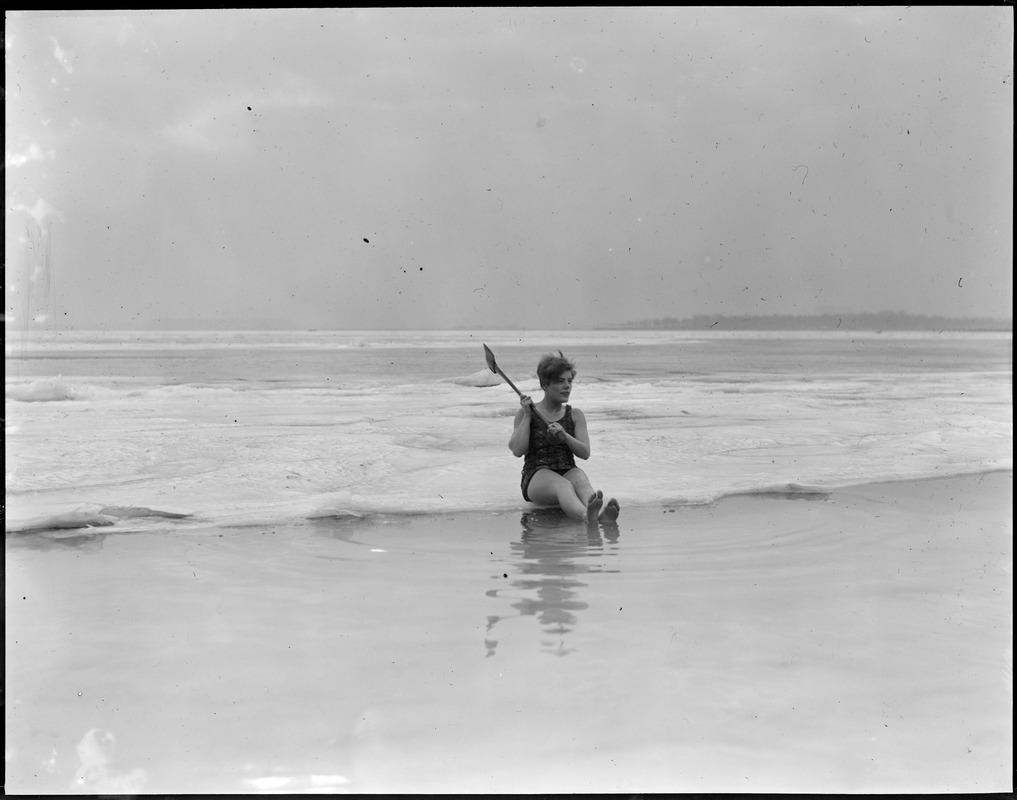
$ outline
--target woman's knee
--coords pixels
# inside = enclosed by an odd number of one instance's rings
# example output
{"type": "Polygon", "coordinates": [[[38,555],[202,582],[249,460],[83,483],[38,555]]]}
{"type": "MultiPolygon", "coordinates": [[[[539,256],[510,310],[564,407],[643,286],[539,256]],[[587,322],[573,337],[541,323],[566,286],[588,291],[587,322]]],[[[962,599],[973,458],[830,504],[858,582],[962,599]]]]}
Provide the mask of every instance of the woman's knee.
{"type": "Polygon", "coordinates": [[[563,477],[549,470],[542,469],[533,476],[527,489],[527,493],[533,503],[552,504],[561,502],[563,492],[569,492],[574,491],[571,483],[563,477]]]}
{"type": "Polygon", "coordinates": [[[564,476],[575,490],[578,495],[587,494],[592,490],[592,486],[585,472],[580,468],[576,467],[571,470],[564,476]]]}

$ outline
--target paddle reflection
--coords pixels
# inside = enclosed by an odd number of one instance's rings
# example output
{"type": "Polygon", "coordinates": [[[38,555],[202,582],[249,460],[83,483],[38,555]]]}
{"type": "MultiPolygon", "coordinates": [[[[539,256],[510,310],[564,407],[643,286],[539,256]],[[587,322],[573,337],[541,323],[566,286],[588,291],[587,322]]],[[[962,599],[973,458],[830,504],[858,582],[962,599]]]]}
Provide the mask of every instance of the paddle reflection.
{"type": "Polygon", "coordinates": [[[566,637],[578,623],[577,614],[588,607],[588,603],[581,599],[581,591],[587,584],[580,579],[587,574],[611,571],[605,568],[604,553],[616,546],[619,540],[619,527],[615,524],[589,527],[579,524],[557,511],[541,510],[523,513],[520,540],[509,544],[513,563],[502,574],[495,576],[501,587],[487,592],[487,597],[512,598],[511,606],[518,611],[516,615],[488,616],[485,643],[488,658],[494,656],[499,643],[493,630],[500,621],[515,617],[536,616],[545,634],[541,641],[542,650],[563,657],[574,651],[568,644],[566,637]],[[509,589],[504,588],[504,575],[518,576],[511,581],[509,589]]]}

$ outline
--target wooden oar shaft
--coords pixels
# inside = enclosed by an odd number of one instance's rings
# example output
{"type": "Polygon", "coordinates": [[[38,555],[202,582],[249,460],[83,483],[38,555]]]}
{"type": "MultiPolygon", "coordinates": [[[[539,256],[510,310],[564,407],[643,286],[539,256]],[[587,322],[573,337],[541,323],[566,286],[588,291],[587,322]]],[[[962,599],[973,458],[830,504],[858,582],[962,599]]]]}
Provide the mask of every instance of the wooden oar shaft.
{"type": "MultiPolygon", "coordinates": [[[[537,408],[534,402],[531,399],[530,406],[532,411],[547,427],[551,424],[537,408]]],[[[496,371],[521,398],[524,395],[498,367],[496,371]]]]}
{"type": "MultiPolygon", "coordinates": [[[[500,368],[497,364],[493,352],[484,344],[485,355],[488,365],[491,370],[501,376],[516,393],[522,398],[523,394],[500,368]]],[[[534,414],[543,422],[546,427],[551,424],[536,407],[535,403],[530,400],[530,406],[534,414]]]]}

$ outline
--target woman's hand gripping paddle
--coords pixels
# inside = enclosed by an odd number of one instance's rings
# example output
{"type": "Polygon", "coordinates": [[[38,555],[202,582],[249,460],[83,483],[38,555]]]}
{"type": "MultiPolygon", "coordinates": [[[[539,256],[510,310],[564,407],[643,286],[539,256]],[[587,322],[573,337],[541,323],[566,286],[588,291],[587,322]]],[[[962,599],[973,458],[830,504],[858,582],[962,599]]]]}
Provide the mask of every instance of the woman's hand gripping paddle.
{"type": "MultiPolygon", "coordinates": [[[[498,366],[493,353],[485,344],[483,345],[487,364],[491,371],[501,376],[520,397],[524,397],[520,391],[498,366]]],[[[534,414],[543,422],[545,426],[550,426],[549,422],[536,407],[531,400],[530,406],[534,414]]]]}

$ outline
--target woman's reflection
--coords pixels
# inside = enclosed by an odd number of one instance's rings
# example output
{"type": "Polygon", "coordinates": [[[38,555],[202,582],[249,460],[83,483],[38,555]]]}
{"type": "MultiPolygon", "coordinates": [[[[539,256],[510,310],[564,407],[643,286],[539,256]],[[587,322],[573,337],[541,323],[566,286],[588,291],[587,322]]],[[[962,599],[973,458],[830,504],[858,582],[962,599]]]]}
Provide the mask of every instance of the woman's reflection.
{"type": "MultiPolygon", "coordinates": [[[[537,616],[546,636],[542,640],[543,650],[564,657],[575,650],[566,646],[565,636],[577,625],[577,613],[589,606],[580,597],[580,590],[587,585],[578,578],[584,574],[611,571],[604,568],[605,542],[611,550],[619,541],[619,529],[616,523],[606,523],[598,527],[578,524],[556,509],[527,512],[522,515],[520,541],[510,543],[514,564],[513,573],[522,576],[511,583],[512,591],[501,588],[488,591],[487,597],[502,597],[510,593],[515,599],[511,606],[519,611],[516,616],[537,616]]],[[[489,615],[485,641],[488,657],[494,656],[499,641],[492,635],[495,624],[508,617],[489,615]]],[[[495,577],[502,583],[507,573],[503,571],[495,577]]]]}

